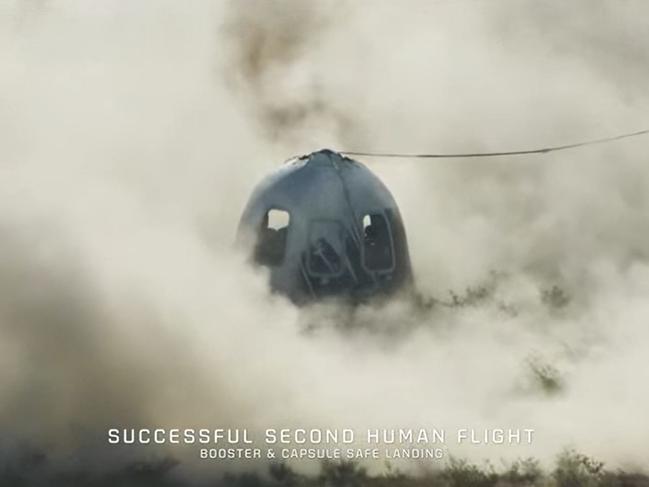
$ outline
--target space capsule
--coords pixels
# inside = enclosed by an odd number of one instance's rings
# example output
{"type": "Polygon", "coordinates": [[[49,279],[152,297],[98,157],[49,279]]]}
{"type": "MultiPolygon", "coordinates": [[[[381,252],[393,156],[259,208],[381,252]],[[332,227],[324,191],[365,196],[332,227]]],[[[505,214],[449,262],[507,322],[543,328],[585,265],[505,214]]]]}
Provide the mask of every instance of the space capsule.
{"type": "Polygon", "coordinates": [[[289,160],[279,169],[262,180],[254,190],[242,214],[237,234],[237,241],[255,264],[268,268],[271,290],[285,295],[298,304],[329,297],[339,297],[360,302],[371,297],[391,295],[410,286],[412,282],[412,273],[405,230],[397,204],[386,186],[363,164],[333,151],[325,149],[289,160]]]}

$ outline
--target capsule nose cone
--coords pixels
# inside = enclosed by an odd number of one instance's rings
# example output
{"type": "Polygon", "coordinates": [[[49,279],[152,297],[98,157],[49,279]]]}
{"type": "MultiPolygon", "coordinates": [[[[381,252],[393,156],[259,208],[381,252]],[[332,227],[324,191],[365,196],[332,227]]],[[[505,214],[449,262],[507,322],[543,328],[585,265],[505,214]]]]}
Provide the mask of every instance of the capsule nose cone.
{"type": "Polygon", "coordinates": [[[324,165],[338,167],[339,164],[347,162],[355,162],[340,154],[340,153],[330,149],[325,148],[303,156],[299,159],[306,160],[306,164],[317,165],[324,165]]]}
{"type": "Polygon", "coordinates": [[[341,157],[341,155],[337,152],[333,150],[327,148],[323,148],[318,151],[316,151],[312,154],[322,154],[330,157],[332,156],[341,157]]]}

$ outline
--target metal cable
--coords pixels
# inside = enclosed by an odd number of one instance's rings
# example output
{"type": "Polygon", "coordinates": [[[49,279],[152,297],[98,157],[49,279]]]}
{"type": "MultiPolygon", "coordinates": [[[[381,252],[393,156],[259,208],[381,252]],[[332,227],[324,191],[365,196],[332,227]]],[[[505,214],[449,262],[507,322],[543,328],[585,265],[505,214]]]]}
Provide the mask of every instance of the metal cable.
{"type": "Polygon", "coordinates": [[[485,157],[508,156],[535,154],[542,154],[598,144],[649,134],[649,129],[598,139],[562,145],[533,149],[510,151],[484,152],[470,153],[389,153],[354,151],[340,151],[340,154],[348,156],[359,156],[383,158],[470,158],[485,157]]]}

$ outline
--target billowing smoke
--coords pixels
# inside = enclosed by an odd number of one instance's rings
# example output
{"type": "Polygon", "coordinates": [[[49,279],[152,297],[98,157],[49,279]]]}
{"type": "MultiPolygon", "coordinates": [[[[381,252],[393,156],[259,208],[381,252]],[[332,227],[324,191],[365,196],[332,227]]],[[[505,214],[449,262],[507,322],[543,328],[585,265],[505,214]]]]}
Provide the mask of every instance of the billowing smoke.
{"type": "Polygon", "coordinates": [[[350,5],[336,0],[320,3],[314,3],[291,0],[277,4],[256,0],[244,3],[230,2],[226,10],[222,41],[228,49],[227,62],[219,75],[224,77],[229,86],[241,99],[245,108],[250,111],[254,119],[269,139],[298,145],[309,131],[323,132],[329,130],[338,141],[353,140],[353,135],[358,129],[354,109],[341,100],[336,100],[329,92],[328,81],[338,75],[334,58],[328,67],[325,62],[317,66],[310,65],[311,54],[320,44],[329,40],[334,27],[350,9],[350,5]]]}
{"type": "Polygon", "coordinates": [[[568,445],[616,465],[640,465],[649,427],[646,355],[649,279],[649,179],[645,139],[529,158],[434,161],[366,161],[393,191],[405,218],[419,290],[444,302],[430,308],[396,300],[379,309],[341,310],[324,305],[302,312],[266,290],[264,274],[247,268],[231,245],[239,213],[258,178],[290,155],[321,147],[418,152],[497,150],[563,143],[642,128],[649,104],[646,93],[649,7],[638,1],[536,2],[532,0],[350,3],[346,2],[86,2],[73,0],[0,5],[0,396],[1,456],[9,466],[25,445],[46,451],[62,469],[101,469],[135,456],[177,455],[183,475],[219,467],[194,461],[195,451],[108,448],[104,431],[111,426],[245,426],[253,430],[281,426],[366,428],[400,426],[536,428],[536,441],[530,448],[464,447],[453,452],[478,460],[534,455],[546,461],[568,445]]]}

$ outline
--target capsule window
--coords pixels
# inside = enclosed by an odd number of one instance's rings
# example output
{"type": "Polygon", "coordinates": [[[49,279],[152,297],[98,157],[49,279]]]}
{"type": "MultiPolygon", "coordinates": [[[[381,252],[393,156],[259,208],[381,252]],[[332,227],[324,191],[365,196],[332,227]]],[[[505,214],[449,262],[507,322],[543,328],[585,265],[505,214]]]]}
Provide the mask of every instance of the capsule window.
{"type": "Polygon", "coordinates": [[[311,222],[309,230],[309,249],[307,263],[307,269],[310,275],[317,277],[326,278],[339,275],[343,269],[343,262],[341,257],[344,253],[342,246],[344,231],[342,226],[338,221],[330,220],[316,220],[311,222]]]}
{"type": "Polygon", "coordinates": [[[278,266],[283,263],[285,255],[287,243],[287,237],[290,224],[290,214],[284,210],[271,208],[264,216],[260,225],[255,250],[255,261],[261,265],[274,266],[278,266]]]}
{"type": "Polygon", "coordinates": [[[380,213],[364,215],[362,219],[363,235],[363,264],[365,268],[371,271],[388,271],[394,269],[394,256],[392,239],[389,225],[384,215],[380,213]]]}
{"type": "Polygon", "coordinates": [[[270,209],[267,214],[267,227],[276,230],[280,230],[289,226],[290,220],[290,215],[287,211],[276,209],[270,209]]]}

